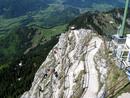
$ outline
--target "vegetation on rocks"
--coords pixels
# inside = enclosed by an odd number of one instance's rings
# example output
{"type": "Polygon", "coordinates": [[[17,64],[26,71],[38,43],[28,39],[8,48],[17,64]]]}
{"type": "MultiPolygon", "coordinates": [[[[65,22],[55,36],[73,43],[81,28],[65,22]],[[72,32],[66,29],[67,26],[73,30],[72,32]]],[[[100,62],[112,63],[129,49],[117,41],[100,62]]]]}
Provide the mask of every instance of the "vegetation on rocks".
{"type": "MultiPolygon", "coordinates": [[[[91,12],[86,12],[86,13],[81,15],[72,21],[70,22],[69,27],[71,26],[75,26],[78,30],[78,28],[84,28],[91,29],[95,30],[98,34],[105,36],[104,35],[108,37],[111,37],[111,35],[116,34],[119,26],[121,23],[121,17],[117,17],[117,14],[120,14],[122,17],[123,13],[123,9],[113,9],[113,10],[106,12],[101,12],[97,11],[91,12]]],[[[126,31],[128,34],[129,30],[129,26],[130,26],[127,22],[126,25],[126,31]]],[[[128,17],[130,17],[129,14],[128,17]]],[[[130,13],[129,11],[128,13],[130,13]]]]}
{"type": "Polygon", "coordinates": [[[124,71],[120,69],[118,68],[120,67],[117,67],[115,62],[114,62],[112,59],[110,64],[108,74],[109,72],[106,84],[107,86],[106,92],[108,93],[105,95],[109,97],[107,98],[117,98],[120,94],[128,92],[130,92],[130,84],[128,80],[128,78],[124,71]]]}

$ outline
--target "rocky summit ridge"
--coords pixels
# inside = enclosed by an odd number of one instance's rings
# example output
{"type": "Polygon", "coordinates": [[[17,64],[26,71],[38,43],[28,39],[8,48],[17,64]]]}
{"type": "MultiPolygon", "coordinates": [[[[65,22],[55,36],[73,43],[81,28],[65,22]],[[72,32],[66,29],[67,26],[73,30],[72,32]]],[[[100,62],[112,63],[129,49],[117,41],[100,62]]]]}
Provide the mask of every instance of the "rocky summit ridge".
{"type": "Polygon", "coordinates": [[[95,33],[91,30],[87,29],[80,29],[76,30],[70,30],[65,33],[62,33],[59,39],[59,41],[53,48],[48,55],[46,59],[42,64],[36,73],[33,81],[32,86],[29,91],[27,91],[20,97],[23,98],[96,98],[100,98],[103,94],[105,90],[105,82],[107,75],[107,71],[108,65],[105,57],[105,48],[106,48],[102,37],[95,33]]]}

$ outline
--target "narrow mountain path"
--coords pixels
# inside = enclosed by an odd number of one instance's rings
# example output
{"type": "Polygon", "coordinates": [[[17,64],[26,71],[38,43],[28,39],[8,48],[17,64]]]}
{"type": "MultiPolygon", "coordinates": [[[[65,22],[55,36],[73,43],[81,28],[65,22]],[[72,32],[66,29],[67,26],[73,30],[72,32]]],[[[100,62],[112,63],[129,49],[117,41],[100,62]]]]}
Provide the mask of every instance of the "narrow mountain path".
{"type": "Polygon", "coordinates": [[[89,84],[88,82],[88,87],[83,97],[84,98],[97,98],[97,94],[99,89],[98,74],[98,73],[95,67],[96,66],[94,62],[94,57],[95,55],[98,51],[101,45],[102,41],[99,37],[95,37],[90,41],[88,49],[89,50],[88,53],[85,58],[85,63],[87,64],[86,68],[89,68],[89,82],[88,80],[89,84]],[[96,47],[93,47],[92,49],[92,43],[96,43],[96,47]]]}

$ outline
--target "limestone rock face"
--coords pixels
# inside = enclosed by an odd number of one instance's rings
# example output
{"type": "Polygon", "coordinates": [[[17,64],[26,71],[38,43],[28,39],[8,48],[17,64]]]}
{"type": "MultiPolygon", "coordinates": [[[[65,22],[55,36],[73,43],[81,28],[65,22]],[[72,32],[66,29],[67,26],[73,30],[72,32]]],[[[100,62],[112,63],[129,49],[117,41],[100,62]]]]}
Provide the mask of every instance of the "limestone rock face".
{"type": "Polygon", "coordinates": [[[61,34],[59,41],[53,48],[48,55],[46,59],[40,67],[36,73],[33,81],[32,86],[29,91],[25,92],[21,97],[22,98],[101,98],[102,95],[104,91],[105,86],[105,81],[107,69],[107,65],[105,59],[103,58],[95,59],[96,55],[98,55],[98,51],[103,48],[103,42],[101,38],[94,34],[92,30],[80,29],[78,30],[71,30],[65,33],[61,34]],[[95,60],[97,60],[97,64],[96,65],[95,60]],[[100,85],[100,81],[103,85],[100,85]],[[101,66],[100,62],[101,63],[103,64],[101,66]],[[105,70],[105,72],[102,71],[105,70]]]}

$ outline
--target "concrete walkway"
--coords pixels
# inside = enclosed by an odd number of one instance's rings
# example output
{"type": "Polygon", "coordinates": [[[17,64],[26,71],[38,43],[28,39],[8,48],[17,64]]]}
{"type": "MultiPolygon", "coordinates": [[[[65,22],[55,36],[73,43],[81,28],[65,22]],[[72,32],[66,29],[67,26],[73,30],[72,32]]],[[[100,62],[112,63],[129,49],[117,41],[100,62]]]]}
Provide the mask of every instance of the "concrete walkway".
{"type": "Polygon", "coordinates": [[[87,62],[85,63],[89,65],[85,67],[88,68],[89,66],[89,80],[88,87],[85,94],[84,94],[83,98],[97,98],[97,94],[99,89],[98,74],[97,69],[96,71],[94,60],[93,61],[94,56],[97,52],[99,49],[102,42],[102,40],[100,38],[96,37],[94,37],[90,42],[90,46],[91,44],[92,43],[96,41],[96,48],[91,49],[91,51],[87,54],[89,55],[86,55],[85,61],[87,62]]]}

